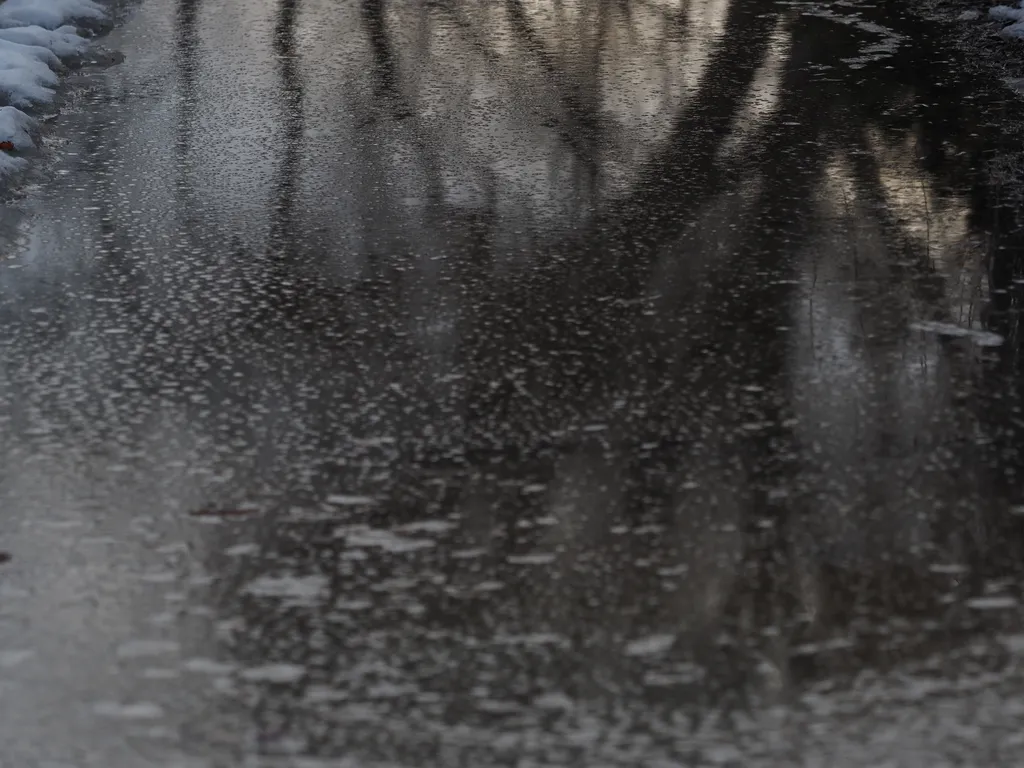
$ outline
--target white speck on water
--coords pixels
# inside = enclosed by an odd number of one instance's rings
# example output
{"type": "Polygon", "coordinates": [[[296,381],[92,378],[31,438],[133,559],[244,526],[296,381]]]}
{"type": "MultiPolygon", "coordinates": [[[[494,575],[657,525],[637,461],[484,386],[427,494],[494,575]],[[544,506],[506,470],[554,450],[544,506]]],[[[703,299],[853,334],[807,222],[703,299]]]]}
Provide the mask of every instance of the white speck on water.
{"type": "Polygon", "coordinates": [[[995,610],[1008,609],[1017,606],[1017,601],[1014,597],[1006,595],[994,595],[990,596],[972,598],[966,601],[967,607],[976,610],[995,610]]]}
{"type": "Polygon", "coordinates": [[[96,714],[105,717],[133,720],[155,719],[164,716],[164,709],[154,702],[140,702],[128,704],[107,701],[95,704],[93,710],[96,714]]]}
{"type": "Polygon", "coordinates": [[[116,653],[117,657],[122,659],[143,657],[177,652],[180,646],[177,642],[162,640],[136,640],[124,643],[118,647],[116,653]]]}
{"type": "Polygon", "coordinates": [[[929,567],[929,571],[939,574],[945,574],[956,575],[966,573],[968,570],[966,566],[959,564],[951,563],[949,564],[933,564],[929,567]]]}
{"type": "Polygon", "coordinates": [[[402,537],[388,530],[367,528],[362,530],[349,530],[343,533],[349,546],[355,547],[378,548],[391,553],[406,553],[436,546],[436,542],[432,540],[402,537]]]}
{"type": "Polygon", "coordinates": [[[165,668],[145,668],[142,673],[142,677],[148,679],[156,679],[160,680],[173,679],[177,678],[180,674],[178,670],[165,668]]]}
{"type": "Polygon", "coordinates": [[[1003,644],[1010,653],[1024,655],[1024,634],[1019,634],[1015,635],[1004,636],[999,638],[999,642],[1003,644]]]}
{"type": "Polygon", "coordinates": [[[304,699],[307,703],[327,703],[347,700],[350,696],[346,691],[325,686],[312,686],[306,692],[304,699]]]}
{"type": "Polygon", "coordinates": [[[507,557],[507,563],[519,565],[540,565],[552,563],[555,558],[554,553],[533,553],[535,554],[517,555],[511,555],[507,557]]]}
{"type": "Polygon", "coordinates": [[[194,657],[184,661],[182,665],[182,669],[188,672],[196,674],[217,675],[225,675],[230,673],[235,669],[234,665],[212,659],[201,657],[194,657]]]}
{"type": "Polygon", "coordinates": [[[549,646],[551,645],[563,647],[570,647],[570,642],[565,637],[552,633],[531,633],[533,634],[515,635],[499,635],[495,638],[495,642],[502,645],[506,645],[534,647],[549,646]]]}
{"type": "Polygon", "coordinates": [[[676,638],[674,634],[653,634],[630,642],[625,646],[624,653],[628,656],[635,657],[653,655],[662,653],[668,650],[674,645],[676,638]]]}
{"type": "Polygon", "coordinates": [[[398,527],[398,530],[408,533],[444,533],[454,528],[455,524],[450,521],[438,519],[436,520],[427,520],[410,523],[398,527]]]}
{"type": "Polygon", "coordinates": [[[452,559],[470,559],[480,557],[487,554],[488,549],[482,548],[472,548],[468,549],[464,549],[453,551],[451,555],[452,559]]]}
{"type": "Polygon", "coordinates": [[[336,506],[364,506],[376,504],[376,500],[373,497],[362,495],[338,494],[328,495],[326,500],[328,504],[336,506]]]}
{"type": "Polygon", "coordinates": [[[573,700],[565,694],[560,692],[553,692],[539,696],[533,700],[533,705],[540,709],[563,711],[573,710],[574,706],[573,700]]]}
{"type": "Polygon", "coordinates": [[[387,436],[377,436],[379,437],[359,438],[354,438],[352,441],[355,445],[367,447],[375,447],[394,444],[397,440],[393,437],[387,436]]]}
{"type": "Polygon", "coordinates": [[[485,580],[474,585],[473,590],[477,592],[484,592],[497,591],[503,589],[505,585],[503,582],[495,580],[485,580]]]}
{"type": "Polygon", "coordinates": [[[300,600],[314,600],[319,597],[327,585],[327,578],[316,574],[303,577],[287,576],[266,576],[258,578],[251,582],[245,587],[244,591],[249,594],[262,597],[286,598],[300,600]]]}
{"type": "Polygon", "coordinates": [[[239,677],[250,682],[262,682],[282,684],[299,681],[305,674],[305,667],[287,663],[278,663],[249,668],[242,671],[239,677]]]}

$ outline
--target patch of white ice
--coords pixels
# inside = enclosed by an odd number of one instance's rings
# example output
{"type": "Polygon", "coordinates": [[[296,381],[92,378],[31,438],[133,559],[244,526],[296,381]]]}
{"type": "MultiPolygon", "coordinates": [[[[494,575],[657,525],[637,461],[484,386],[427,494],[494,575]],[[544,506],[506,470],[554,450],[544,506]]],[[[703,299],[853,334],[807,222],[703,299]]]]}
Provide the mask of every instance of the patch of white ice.
{"type": "Polygon", "coordinates": [[[36,145],[36,136],[39,130],[39,123],[21,111],[9,106],[0,106],[0,141],[10,141],[14,146],[15,150],[29,150],[36,145]]]}

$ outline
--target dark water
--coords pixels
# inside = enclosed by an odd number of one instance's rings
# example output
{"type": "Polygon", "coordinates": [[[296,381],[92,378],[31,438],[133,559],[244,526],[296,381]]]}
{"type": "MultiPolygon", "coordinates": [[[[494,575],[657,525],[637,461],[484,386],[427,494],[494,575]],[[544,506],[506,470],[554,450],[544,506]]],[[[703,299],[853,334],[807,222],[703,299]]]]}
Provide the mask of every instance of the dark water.
{"type": "Polygon", "coordinates": [[[939,27],[888,5],[734,1],[388,2],[147,0],[107,42],[127,54],[123,66],[77,77],[37,178],[3,210],[0,277],[0,551],[0,765],[23,766],[836,766],[1018,765],[1024,760],[1020,589],[1024,549],[1019,358],[1021,106],[1010,92],[976,74],[939,27]]]}

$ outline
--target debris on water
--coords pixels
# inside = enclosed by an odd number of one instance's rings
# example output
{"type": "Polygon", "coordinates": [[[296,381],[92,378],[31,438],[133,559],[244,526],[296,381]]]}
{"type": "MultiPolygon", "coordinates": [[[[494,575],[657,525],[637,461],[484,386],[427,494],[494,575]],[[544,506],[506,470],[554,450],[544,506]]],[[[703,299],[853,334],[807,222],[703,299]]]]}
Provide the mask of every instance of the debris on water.
{"type": "Polygon", "coordinates": [[[327,497],[327,503],[336,506],[364,506],[376,504],[376,500],[372,497],[363,495],[341,494],[334,494],[327,497]]]}

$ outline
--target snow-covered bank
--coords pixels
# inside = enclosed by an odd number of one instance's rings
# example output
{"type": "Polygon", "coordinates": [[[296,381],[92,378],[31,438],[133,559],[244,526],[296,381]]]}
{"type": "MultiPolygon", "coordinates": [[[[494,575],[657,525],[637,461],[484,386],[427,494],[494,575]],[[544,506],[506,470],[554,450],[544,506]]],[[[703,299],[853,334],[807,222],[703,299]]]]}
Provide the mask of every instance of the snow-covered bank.
{"type": "Polygon", "coordinates": [[[80,33],[80,27],[96,29],[105,23],[106,13],[103,7],[92,0],[3,0],[0,4],[0,123],[0,177],[5,177],[24,167],[26,160],[20,154],[33,150],[38,140],[38,126],[31,113],[34,109],[53,101],[60,72],[66,63],[82,56],[90,41],[80,33]]]}
{"type": "Polygon", "coordinates": [[[1010,37],[1024,38],[1024,0],[1022,2],[1016,7],[1012,7],[1004,5],[992,7],[989,11],[989,16],[996,20],[1014,22],[1003,28],[1001,34],[1010,37]]]}

